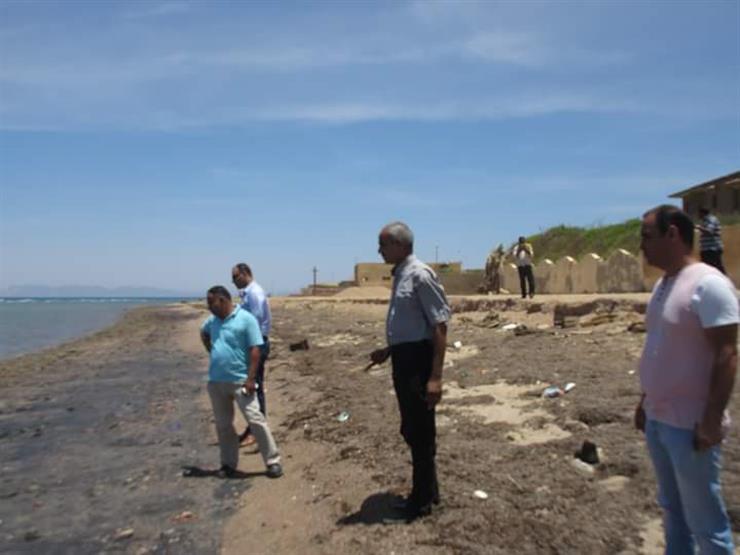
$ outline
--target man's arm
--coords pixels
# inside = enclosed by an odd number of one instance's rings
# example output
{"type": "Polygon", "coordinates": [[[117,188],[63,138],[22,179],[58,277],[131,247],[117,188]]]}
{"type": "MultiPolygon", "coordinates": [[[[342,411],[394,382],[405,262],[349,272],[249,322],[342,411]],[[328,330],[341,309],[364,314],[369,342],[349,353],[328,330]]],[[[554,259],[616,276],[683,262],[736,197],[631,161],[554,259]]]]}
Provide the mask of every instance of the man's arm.
{"type": "Polygon", "coordinates": [[[643,404],[645,398],[645,394],[643,393],[640,398],[634,414],[634,424],[636,429],[644,433],[645,429],[646,417],[644,409],[643,404]]]}
{"type": "Polygon", "coordinates": [[[427,401],[429,408],[433,408],[440,400],[442,395],[442,376],[447,340],[447,323],[441,323],[434,326],[432,341],[433,348],[432,371],[427,386],[427,401]]]}
{"type": "Polygon", "coordinates": [[[247,378],[244,384],[244,387],[250,395],[256,391],[256,378],[261,352],[259,346],[253,346],[248,348],[249,364],[249,369],[247,378]]]}
{"type": "Polygon", "coordinates": [[[704,329],[705,336],[711,345],[714,355],[714,360],[707,404],[702,421],[697,425],[695,432],[695,447],[700,450],[706,449],[720,443],[722,439],[722,433],[721,426],[724,412],[729,401],[734,385],[737,367],[737,346],[738,324],[727,325],[704,329]]]}
{"type": "Polygon", "coordinates": [[[203,344],[206,350],[206,351],[210,353],[212,345],[211,343],[211,339],[209,334],[206,330],[202,329],[200,331],[200,337],[203,344]]]}

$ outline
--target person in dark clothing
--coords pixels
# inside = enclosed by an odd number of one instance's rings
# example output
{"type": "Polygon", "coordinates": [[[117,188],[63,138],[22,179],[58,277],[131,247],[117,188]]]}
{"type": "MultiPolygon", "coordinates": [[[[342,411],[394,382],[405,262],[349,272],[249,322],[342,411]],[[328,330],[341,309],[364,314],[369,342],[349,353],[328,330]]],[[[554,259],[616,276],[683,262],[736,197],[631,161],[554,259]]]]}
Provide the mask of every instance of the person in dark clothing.
{"type": "Polygon", "coordinates": [[[707,208],[702,208],[698,211],[701,218],[701,224],[695,225],[696,229],[700,231],[700,257],[701,261],[720,270],[722,273],[726,274],[722,259],[723,251],[723,245],[721,237],[721,226],[717,217],[711,214],[707,208]]]}
{"type": "Polygon", "coordinates": [[[391,357],[393,372],[393,380],[401,418],[401,433],[411,450],[413,470],[411,493],[401,508],[401,517],[387,518],[386,522],[408,522],[431,513],[432,505],[439,503],[439,489],[435,464],[436,444],[435,407],[442,395],[442,371],[446,346],[447,323],[450,318],[450,310],[442,285],[433,270],[413,255],[413,234],[405,223],[395,222],[384,227],[379,236],[379,252],[387,263],[393,264],[393,285],[386,324],[387,347],[373,351],[370,356],[372,363],[379,364],[391,357]]]}

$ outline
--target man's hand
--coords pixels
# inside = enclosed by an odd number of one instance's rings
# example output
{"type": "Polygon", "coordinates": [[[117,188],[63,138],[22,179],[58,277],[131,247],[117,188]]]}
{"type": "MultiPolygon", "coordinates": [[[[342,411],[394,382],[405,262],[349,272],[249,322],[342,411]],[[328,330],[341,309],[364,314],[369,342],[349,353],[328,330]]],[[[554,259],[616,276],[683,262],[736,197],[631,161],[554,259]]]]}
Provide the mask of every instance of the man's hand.
{"type": "Polygon", "coordinates": [[[441,400],[442,394],[442,384],[441,379],[436,379],[430,378],[427,384],[427,392],[426,399],[429,409],[432,409],[441,400]]]}
{"type": "Polygon", "coordinates": [[[378,349],[370,353],[370,358],[373,364],[381,364],[387,360],[390,355],[390,348],[387,347],[382,349],[378,349]]]}
{"type": "Polygon", "coordinates": [[[244,383],[244,389],[248,392],[246,393],[250,395],[255,393],[256,389],[256,384],[255,379],[251,378],[247,378],[247,379],[244,383]]]}
{"type": "Polygon", "coordinates": [[[634,417],[634,425],[637,430],[644,433],[645,431],[646,416],[641,400],[638,404],[635,410],[634,417]]]}
{"type": "Polygon", "coordinates": [[[710,422],[705,419],[703,420],[695,426],[694,435],[694,448],[698,451],[703,451],[712,447],[720,443],[722,440],[721,418],[710,422]]]}

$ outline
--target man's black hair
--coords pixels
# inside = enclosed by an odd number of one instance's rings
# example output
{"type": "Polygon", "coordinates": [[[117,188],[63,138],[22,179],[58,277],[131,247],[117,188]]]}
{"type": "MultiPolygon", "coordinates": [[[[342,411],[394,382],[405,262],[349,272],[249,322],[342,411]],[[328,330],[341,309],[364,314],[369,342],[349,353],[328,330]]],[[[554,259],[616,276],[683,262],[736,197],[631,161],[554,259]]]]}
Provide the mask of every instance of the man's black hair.
{"type": "Polygon", "coordinates": [[[241,262],[242,263],[237,263],[235,266],[240,273],[245,273],[249,276],[252,277],[252,273],[251,269],[248,264],[241,262]]]}
{"type": "Polygon", "coordinates": [[[220,285],[217,285],[212,287],[208,290],[207,294],[212,295],[210,294],[231,300],[231,296],[229,292],[225,287],[220,285]]]}
{"type": "Polygon", "coordinates": [[[672,205],[661,205],[650,210],[643,215],[645,217],[651,214],[655,214],[656,226],[661,235],[665,235],[671,225],[675,226],[683,243],[688,247],[693,249],[694,241],[694,224],[690,217],[684,211],[677,207],[672,205]]]}

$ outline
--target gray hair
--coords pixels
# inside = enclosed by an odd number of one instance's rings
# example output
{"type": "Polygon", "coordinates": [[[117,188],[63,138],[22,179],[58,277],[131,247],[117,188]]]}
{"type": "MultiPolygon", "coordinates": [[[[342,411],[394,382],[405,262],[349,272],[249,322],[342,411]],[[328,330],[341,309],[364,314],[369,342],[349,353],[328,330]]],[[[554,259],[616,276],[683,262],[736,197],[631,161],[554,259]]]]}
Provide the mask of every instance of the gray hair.
{"type": "Polygon", "coordinates": [[[400,221],[396,221],[386,225],[383,229],[384,232],[391,237],[393,241],[404,246],[413,247],[414,236],[408,225],[400,221]]]}

